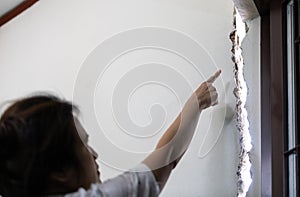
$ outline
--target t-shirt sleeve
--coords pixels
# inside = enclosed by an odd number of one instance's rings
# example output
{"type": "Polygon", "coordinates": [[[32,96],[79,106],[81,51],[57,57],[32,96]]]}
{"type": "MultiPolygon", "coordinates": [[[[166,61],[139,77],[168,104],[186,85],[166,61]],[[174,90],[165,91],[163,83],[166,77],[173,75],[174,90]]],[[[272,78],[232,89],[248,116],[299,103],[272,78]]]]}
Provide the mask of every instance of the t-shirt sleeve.
{"type": "Polygon", "coordinates": [[[143,164],[139,164],[138,166],[114,178],[108,180],[101,184],[93,184],[89,190],[85,190],[82,188],[79,189],[78,192],[66,195],[66,197],[157,197],[159,194],[159,187],[152,172],[147,165],[143,164]]]}

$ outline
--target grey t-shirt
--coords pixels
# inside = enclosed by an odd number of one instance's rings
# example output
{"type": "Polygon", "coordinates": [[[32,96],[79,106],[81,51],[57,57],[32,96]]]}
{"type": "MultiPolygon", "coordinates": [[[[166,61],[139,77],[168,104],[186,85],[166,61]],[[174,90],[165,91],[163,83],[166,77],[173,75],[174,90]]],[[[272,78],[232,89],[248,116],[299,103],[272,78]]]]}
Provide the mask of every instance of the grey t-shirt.
{"type": "Polygon", "coordinates": [[[92,184],[90,189],[86,190],[81,188],[76,192],[64,195],[56,195],[56,197],[60,196],[69,197],[157,197],[159,194],[159,187],[151,170],[144,164],[139,164],[138,166],[114,178],[108,180],[101,184],[92,184]]]}

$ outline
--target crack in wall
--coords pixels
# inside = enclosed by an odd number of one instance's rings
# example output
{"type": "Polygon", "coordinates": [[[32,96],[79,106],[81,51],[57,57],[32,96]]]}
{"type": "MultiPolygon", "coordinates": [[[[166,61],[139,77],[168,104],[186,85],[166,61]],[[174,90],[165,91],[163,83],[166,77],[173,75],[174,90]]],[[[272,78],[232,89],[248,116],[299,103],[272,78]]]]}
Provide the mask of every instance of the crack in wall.
{"type": "Polygon", "coordinates": [[[234,94],[236,98],[236,108],[237,128],[239,132],[240,136],[240,145],[239,162],[237,172],[238,179],[237,184],[237,197],[245,197],[247,193],[252,182],[251,167],[252,166],[249,154],[252,148],[250,131],[249,130],[249,124],[247,111],[245,107],[247,96],[248,91],[246,82],[244,78],[243,67],[244,69],[244,64],[241,45],[244,38],[248,30],[247,24],[243,22],[241,17],[235,7],[234,12],[234,19],[233,24],[234,30],[230,33],[230,38],[232,42],[232,60],[234,63],[234,78],[236,86],[234,90],[234,94]]]}

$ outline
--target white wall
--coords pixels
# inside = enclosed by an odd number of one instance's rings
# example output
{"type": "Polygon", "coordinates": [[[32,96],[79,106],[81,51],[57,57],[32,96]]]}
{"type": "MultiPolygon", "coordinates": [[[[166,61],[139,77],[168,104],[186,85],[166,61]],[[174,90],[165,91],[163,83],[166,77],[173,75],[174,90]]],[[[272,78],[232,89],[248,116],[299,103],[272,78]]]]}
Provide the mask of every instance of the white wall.
{"type": "MultiPolygon", "coordinates": [[[[83,84],[91,82],[89,75],[81,81],[77,78],[82,72],[82,67],[88,61],[98,61],[99,55],[89,56],[103,46],[110,47],[110,37],[124,31],[145,27],[159,27],[165,31],[170,30],[171,42],[177,35],[181,39],[165,44],[172,49],[178,47],[190,55],[189,59],[194,61],[195,67],[178,55],[152,48],[132,51],[113,63],[102,77],[97,79],[98,85],[94,91],[95,101],[95,112],[102,122],[106,135],[118,146],[133,152],[143,152],[126,158],[107,148],[103,138],[99,138],[98,124],[89,121],[94,112],[85,109],[89,99],[85,97],[86,90],[82,90],[82,98],[77,100],[83,111],[83,120],[92,137],[91,143],[101,155],[103,162],[110,163],[110,156],[116,156],[125,162],[120,164],[118,160],[115,167],[126,168],[139,162],[154,146],[157,140],[179,112],[181,103],[190,95],[184,84],[188,83],[193,90],[212,73],[216,70],[216,65],[223,70],[222,78],[215,83],[220,95],[220,104],[213,109],[209,109],[202,114],[195,137],[188,151],[172,175],[161,196],[234,196],[236,192],[236,173],[239,149],[239,140],[232,112],[235,100],[232,94],[234,83],[232,78],[231,45],[229,34],[232,29],[232,21],[233,5],[231,0],[218,1],[198,0],[164,0],[140,1],[136,0],[118,1],[42,0],[15,19],[0,28],[0,102],[39,90],[49,90],[57,92],[68,99],[72,99],[74,88],[78,87],[78,83],[83,84]],[[165,76],[162,68],[150,70],[143,78],[162,77],[173,86],[166,87],[156,83],[151,83],[136,90],[129,100],[128,107],[132,121],[137,124],[144,125],[151,122],[151,118],[160,117],[166,119],[157,135],[146,138],[133,138],[125,134],[114,121],[110,106],[111,96],[119,79],[127,74],[134,66],[148,62],[166,63],[171,75],[165,76]],[[199,54],[193,50],[185,49],[180,40],[191,38],[198,43],[199,54]],[[155,102],[165,108],[152,108],[152,117],[148,111],[155,102]],[[171,89],[181,96],[179,102],[171,89]],[[184,78],[178,78],[172,71],[179,73],[184,78]],[[107,45],[101,44],[104,40],[109,41],[107,45]],[[163,116],[161,109],[168,115],[163,116]],[[182,80],[174,83],[176,79],[182,80]]],[[[249,196],[260,196],[260,146],[259,45],[259,18],[250,23],[250,31],[244,42],[246,79],[249,86],[249,99],[248,103],[251,134],[253,135],[254,150],[252,155],[254,179],[249,196]]],[[[102,163],[101,167],[103,180],[113,176],[121,172],[102,163]]],[[[143,40],[138,33],[136,39],[129,40],[129,44],[143,40]]],[[[119,48],[126,44],[126,40],[121,40],[119,48]]],[[[149,132],[149,126],[142,131],[149,132]]],[[[99,74],[87,72],[92,76],[99,74]]],[[[122,101],[121,97],[116,101],[122,101]]],[[[133,82],[138,79],[132,78],[133,82]]]]}
{"type": "Polygon", "coordinates": [[[247,35],[244,39],[242,44],[244,61],[245,65],[244,69],[245,75],[245,79],[248,85],[248,95],[246,107],[247,108],[250,125],[250,133],[252,137],[252,141],[253,147],[252,152],[250,155],[253,165],[252,171],[253,175],[253,183],[251,187],[250,186],[249,196],[261,196],[261,187],[260,183],[261,179],[261,133],[260,100],[260,51],[260,17],[259,17],[251,21],[247,22],[249,29],[247,35]]]}

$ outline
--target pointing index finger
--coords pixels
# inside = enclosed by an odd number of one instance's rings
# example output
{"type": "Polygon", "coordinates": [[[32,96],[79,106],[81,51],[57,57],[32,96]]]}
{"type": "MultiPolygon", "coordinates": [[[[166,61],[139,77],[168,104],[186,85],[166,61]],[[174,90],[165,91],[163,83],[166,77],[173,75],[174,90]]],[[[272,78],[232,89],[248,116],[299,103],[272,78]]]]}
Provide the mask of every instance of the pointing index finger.
{"type": "Polygon", "coordinates": [[[207,80],[208,83],[212,83],[220,76],[221,72],[221,70],[219,70],[207,80]]]}

